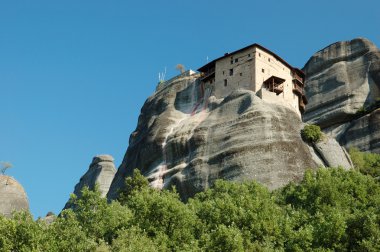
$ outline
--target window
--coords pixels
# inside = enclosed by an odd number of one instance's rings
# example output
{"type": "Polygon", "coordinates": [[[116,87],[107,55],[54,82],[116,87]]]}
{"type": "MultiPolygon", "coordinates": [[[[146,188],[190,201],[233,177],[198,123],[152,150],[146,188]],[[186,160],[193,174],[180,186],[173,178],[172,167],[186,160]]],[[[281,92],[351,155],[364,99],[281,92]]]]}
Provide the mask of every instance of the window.
{"type": "Polygon", "coordinates": [[[235,61],[236,64],[238,62],[238,58],[236,58],[235,61]]]}
{"type": "Polygon", "coordinates": [[[270,62],[270,58],[268,58],[269,63],[270,62]]]}
{"type": "Polygon", "coordinates": [[[232,76],[233,76],[233,69],[230,69],[229,71],[229,75],[232,76]]]}
{"type": "Polygon", "coordinates": [[[259,57],[261,57],[261,53],[259,53],[259,57]]]}
{"type": "Polygon", "coordinates": [[[240,73],[240,76],[242,76],[242,73],[240,73]]]}
{"type": "Polygon", "coordinates": [[[233,59],[231,59],[230,63],[233,64],[233,59]]]}
{"type": "Polygon", "coordinates": [[[224,76],[225,72],[225,71],[223,71],[222,73],[224,76]]]}
{"type": "Polygon", "coordinates": [[[262,69],[262,73],[266,72],[264,71],[266,70],[262,69]]]}
{"type": "Polygon", "coordinates": [[[224,79],[224,85],[226,88],[227,84],[227,79],[224,79]]]}
{"type": "Polygon", "coordinates": [[[248,57],[252,56],[250,55],[252,54],[248,54],[248,57]]]}

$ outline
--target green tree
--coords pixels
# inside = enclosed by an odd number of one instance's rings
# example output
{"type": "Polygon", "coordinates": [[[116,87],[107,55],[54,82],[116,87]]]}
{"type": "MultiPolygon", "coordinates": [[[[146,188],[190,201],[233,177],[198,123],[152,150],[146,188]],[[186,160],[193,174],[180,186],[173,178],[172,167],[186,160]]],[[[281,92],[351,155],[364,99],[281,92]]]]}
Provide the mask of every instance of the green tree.
{"type": "Polygon", "coordinates": [[[44,251],[54,251],[71,252],[94,251],[98,245],[96,241],[91,237],[87,233],[81,222],[77,218],[75,214],[72,209],[68,209],[63,211],[59,217],[50,225],[47,233],[46,234],[48,242],[48,246],[44,251]]]}
{"type": "MultiPolygon", "coordinates": [[[[284,238],[282,234],[285,227],[286,218],[284,218],[282,209],[276,205],[267,188],[255,182],[235,183],[217,180],[213,188],[196,195],[195,199],[189,201],[189,203],[205,226],[203,229],[203,241],[207,238],[218,240],[220,237],[227,236],[240,231],[240,235],[236,234],[236,237],[241,237],[244,243],[245,249],[250,249],[253,243],[257,248],[268,249],[278,249],[283,246],[284,238]],[[231,229],[231,233],[225,231],[224,227],[231,229]]],[[[236,246],[233,244],[223,244],[226,248],[236,246]]],[[[235,242],[231,239],[227,239],[226,242],[235,242]]],[[[206,242],[206,247],[209,247],[208,242],[206,242]]],[[[211,241],[212,245],[216,241],[211,241]]]]}
{"type": "Polygon", "coordinates": [[[353,162],[356,169],[357,169],[364,174],[369,175],[370,175],[376,178],[380,178],[380,154],[373,153],[367,152],[362,152],[358,150],[360,149],[354,148],[350,148],[349,151],[350,156],[353,162]]]}
{"type": "Polygon", "coordinates": [[[118,230],[124,228],[129,227],[132,216],[131,211],[126,207],[121,206],[120,202],[114,201],[109,204],[107,203],[107,199],[102,197],[97,184],[94,189],[90,191],[88,187],[84,187],[81,193],[81,197],[77,198],[72,194],[71,202],[73,205],[74,213],[75,217],[81,225],[87,236],[100,241],[104,240],[109,243],[114,239],[118,230]]]}
{"type": "Polygon", "coordinates": [[[133,228],[125,230],[123,229],[118,231],[117,238],[113,242],[112,247],[112,251],[117,252],[133,252],[137,251],[142,252],[160,251],[165,251],[167,248],[163,247],[156,243],[143,232],[143,231],[136,227],[133,228]]]}
{"type": "Polygon", "coordinates": [[[133,174],[131,177],[127,177],[125,180],[125,184],[123,188],[119,190],[118,199],[117,199],[121,204],[125,204],[127,202],[128,198],[131,194],[135,194],[140,192],[141,190],[146,189],[149,187],[149,183],[147,179],[142,175],[138,169],[134,169],[133,174]]]}
{"type": "Polygon", "coordinates": [[[138,192],[134,191],[128,198],[126,204],[133,213],[134,215],[132,222],[134,226],[136,226],[145,231],[146,235],[162,247],[167,247],[172,251],[190,251],[197,247],[196,234],[196,229],[198,224],[196,215],[179,199],[179,195],[175,192],[165,190],[161,191],[147,187],[138,192]]]}
{"type": "Polygon", "coordinates": [[[46,239],[45,238],[46,226],[43,222],[35,222],[29,212],[20,211],[22,212],[15,212],[10,220],[0,215],[0,245],[1,251],[44,251],[46,239]]]}
{"type": "Polygon", "coordinates": [[[372,177],[363,175],[355,171],[346,171],[342,169],[335,169],[331,168],[327,169],[321,168],[315,174],[311,171],[306,172],[304,179],[300,184],[290,184],[284,188],[278,196],[279,204],[286,206],[296,215],[302,216],[302,218],[294,219],[289,236],[292,237],[292,231],[307,230],[312,234],[312,238],[309,249],[314,250],[318,249],[329,250],[366,251],[371,248],[380,248],[380,242],[379,238],[380,224],[379,220],[380,212],[379,208],[380,200],[380,185],[372,177]],[[364,220],[362,220],[366,216],[371,217],[364,220]]]}

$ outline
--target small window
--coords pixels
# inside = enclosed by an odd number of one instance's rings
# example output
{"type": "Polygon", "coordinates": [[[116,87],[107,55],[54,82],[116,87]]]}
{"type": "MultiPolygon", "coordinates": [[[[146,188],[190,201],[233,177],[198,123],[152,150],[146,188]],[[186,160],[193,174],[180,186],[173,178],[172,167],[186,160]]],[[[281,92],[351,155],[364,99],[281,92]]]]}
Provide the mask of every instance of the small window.
{"type": "Polygon", "coordinates": [[[231,59],[230,63],[233,64],[233,60],[231,59]]]}
{"type": "Polygon", "coordinates": [[[248,54],[248,57],[252,56],[250,55],[252,54],[248,54]]]}
{"type": "Polygon", "coordinates": [[[224,85],[226,88],[227,84],[227,79],[224,79],[224,85]]]}
{"type": "Polygon", "coordinates": [[[259,57],[261,57],[261,53],[259,53],[259,57]]]}
{"type": "Polygon", "coordinates": [[[233,69],[230,69],[229,71],[229,75],[232,76],[233,76],[233,69]]]}
{"type": "Polygon", "coordinates": [[[270,62],[270,58],[268,58],[269,63],[270,62]]]}
{"type": "Polygon", "coordinates": [[[236,64],[238,62],[238,58],[236,58],[235,61],[236,64]]]}
{"type": "Polygon", "coordinates": [[[262,69],[262,73],[266,72],[264,71],[266,70],[262,69]]]}
{"type": "Polygon", "coordinates": [[[225,72],[225,71],[223,71],[222,73],[224,76],[225,72]]]}
{"type": "Polygon", "coordinates": [[[240,76],[242,76],[242,73],[240,73],[240,76]]]}

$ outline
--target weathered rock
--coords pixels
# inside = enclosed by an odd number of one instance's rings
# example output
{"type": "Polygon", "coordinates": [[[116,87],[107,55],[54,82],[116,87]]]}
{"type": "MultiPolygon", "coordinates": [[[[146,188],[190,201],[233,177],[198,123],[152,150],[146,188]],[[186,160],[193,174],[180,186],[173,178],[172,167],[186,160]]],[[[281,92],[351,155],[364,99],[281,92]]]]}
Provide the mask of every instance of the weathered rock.
{"type": "Polygon", "coordinates": [[[305,89],[306,95],[309,101],[304,116],[304,121],[317,124],[321,126],[324,132],[337,139],[339,143],[347,148],[353,146],[365,151],[380,152],[380,141],[379,112],[373,112],[358,119],[357,112],[365,108],[372,107],[380,98],[380,50],[372,43],[368,39],[359,38],[351,41],[341,42],[334,43],[313,55],[303,69],[306,74],[305,89]]]}
{"type": "Polygon", "coordinates": [[[53,223],[57,218],[57,217],[54,213],[50,212],[44,217],[43,218],[39,218],[39,220],[44,222],[45,223],[49,225],[53,223]]]}
{"type": "Polygon", "coordinates": [[[325,138],[320,141],[314,144],[313,145],[313,146],[315,150],[319,155],[323,161],[325,166],[332,167],[336,167],[340,166],[346,169],[349,169],[353,167],[353,165],[350,159],[349,155],[344,148],[340,146],[338,142],[334,139],[326,136],[325,138]]]}
{"type": "MultiPolygon", "coordinates": [[[[168,86],[162,88],[145,102],[140,115],[136,131],[131,134],[128,150],[111,186],[108,195],[109,199],[114,199],[117,195],[118,188],[122,187],[126,176],[130,176],[135,168],[140,169],[154,187],[161,188],[167,188],[175,185],[183,199],[209,187],[217,179],[224,179],[238,181],[250,180],[254,179],[272,189],[280,187],[291,181],[297,181],[301,179],[306,168],[315,168],[324,163],[312,149],[302,141],[300,134],[303,124],[296,113],[292,110],[280,105],[265,102],[249,90],[237,90],[225,98],[218,100],[203,89],[195,77],[188,77],[177,80],[168,86]]],[[[342,151],[340,145],[338,151],[342,151]]]]}
{"type": "Polygon", "coordinates": [[[304,115],[304,121],[317,124],[324,128],[344,123],[352,120],[359,109],[375,102],[380,96],[380,51],[373,43],[366,39],[362,38],[358,38],[350,41],[338,42],[331,45],[314,54],[308,61],[303,69],[306,75],[305,88],[306,95],[309,102],[306,107],[306,112],[304,115]]]}
{"type": "Polygon", "coordinates": [[[29,204],[27,196],[23,188],[20,183],[19,183],[13,178],[9,176],[4,175],[0,175],[0,213],[7,217],[11,217],[13,211],[29,211],[29,204]]]}
{"type": "Polygon", "coordinates": [[[335,138],[343,145],[348,149],[352,147],[356,147],[363,151],[368,151],[378,153],[380,153],[380,108],[370,113],[352,121],[338,126],[339,127],[332,127],[325,130],[325,132],[335,138]]]}
{"type": "MultiPolygon", "coordinates": [[[[98,184],[102,197],[105,197],[108,191],[115,174],[116,170],[114,164],[114,160],[112,156],[108,155],[98,155],[93,158],[92,162],[89,167],[88,171],[82,176],[78,184],[75,187],[74,194],[80,198],[82,189],[86,186],[90,189],[94,189],[96,184],[98,184]]],[[[67,202],[64,209],[71,208],[71,203],[67,202]]]]}

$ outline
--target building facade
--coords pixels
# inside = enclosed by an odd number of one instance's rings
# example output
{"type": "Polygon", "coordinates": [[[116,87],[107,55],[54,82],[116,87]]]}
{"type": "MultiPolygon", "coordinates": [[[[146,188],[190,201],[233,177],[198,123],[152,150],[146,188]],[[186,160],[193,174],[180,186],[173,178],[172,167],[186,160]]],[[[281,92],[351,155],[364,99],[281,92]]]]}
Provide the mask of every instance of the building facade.
{"type": "Polygon", "coordinates": [[[299,69],[293,67],[284,60],[274,53],[258,44],[254,44],[231,53],[227,53],[223,56],[212,61],[198,69],[201,74],[201,81],[207,86],[213,89],[213,94],[218,98],[223,98],[230,94],[234,89],[246,89],[255,92],[259,97],[268,102],[280,104],[291,108],[301,116],[304,111],[307,100],[304,94],[304,73],[299,69]]]}

